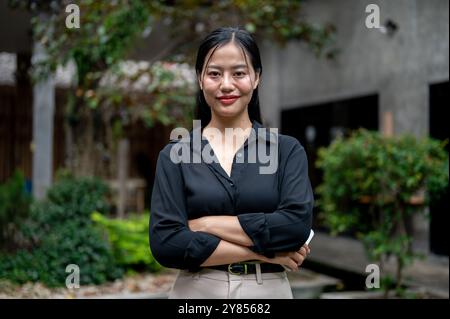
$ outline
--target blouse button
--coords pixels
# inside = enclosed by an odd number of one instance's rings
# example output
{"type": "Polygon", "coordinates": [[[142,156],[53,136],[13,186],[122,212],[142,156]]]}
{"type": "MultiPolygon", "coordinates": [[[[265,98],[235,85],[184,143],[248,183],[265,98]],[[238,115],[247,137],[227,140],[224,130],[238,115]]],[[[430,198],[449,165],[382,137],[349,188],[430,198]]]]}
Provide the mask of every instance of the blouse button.
{"type": "Polygon", "coordinates": [[[243,155],[241,153],[237,153],[237,157],[241,158],[240,157],[243,155]]]}

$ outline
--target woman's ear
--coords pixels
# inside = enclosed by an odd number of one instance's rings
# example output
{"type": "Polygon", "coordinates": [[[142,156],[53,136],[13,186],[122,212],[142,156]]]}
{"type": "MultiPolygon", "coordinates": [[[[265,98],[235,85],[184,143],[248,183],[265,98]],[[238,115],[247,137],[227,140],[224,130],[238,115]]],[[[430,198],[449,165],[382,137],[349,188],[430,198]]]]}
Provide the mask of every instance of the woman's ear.
{"type": "Polygon", "coordinates": [[[201,91],[203,89],[202,86],[201,76],[199,75],[198,74],[197,78],[200,89],[201,91]]]}
{"type": "Polygon", "coordinates": [[[257,72],[255,74],[255,81],[253,87],[254,91],[258,86],[260,81],[260,74],[261,73],[257,72]]]}

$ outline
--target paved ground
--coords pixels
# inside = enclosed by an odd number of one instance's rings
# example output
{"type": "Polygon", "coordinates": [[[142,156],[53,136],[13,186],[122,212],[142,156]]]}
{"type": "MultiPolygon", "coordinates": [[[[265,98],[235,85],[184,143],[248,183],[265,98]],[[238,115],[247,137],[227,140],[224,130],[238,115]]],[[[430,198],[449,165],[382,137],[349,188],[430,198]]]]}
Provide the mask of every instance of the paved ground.
{"type": "MultiPolygon", "coordinates": [[[[327,234],[321,233],[317,233],[310,245],[311,249],[311,255],[307,258],[314,262],[318,262],[322,264],[328,264],[341,269],[358,273],[365,274],[366,266],[371,263],[365,256],[364,249],[361,243],[357,240],[344,237],[333,237],[327,234]]],[[[444,298],[449,298],[449,258],[434,255],[430,255],[424,260],[417,260],[405,270],[405,274],[406,282],[410,285],[424,288],[428,291],[444,298]]],[[[393,275],[395,270],[394,263],[389,263],[386,268],[393,275]]]]}

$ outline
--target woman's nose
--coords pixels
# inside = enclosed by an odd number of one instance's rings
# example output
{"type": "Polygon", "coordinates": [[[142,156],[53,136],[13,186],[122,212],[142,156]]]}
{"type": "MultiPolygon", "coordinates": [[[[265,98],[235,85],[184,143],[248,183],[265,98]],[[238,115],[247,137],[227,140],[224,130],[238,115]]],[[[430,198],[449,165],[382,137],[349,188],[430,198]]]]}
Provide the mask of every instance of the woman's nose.
{"type": "Polygon", "coordinates": [[[235,89],[234,88],[233,80],[232,76],[225,74],[224,75],[222,78],[221,86],[221,90],[227,91],[235,89]]]}

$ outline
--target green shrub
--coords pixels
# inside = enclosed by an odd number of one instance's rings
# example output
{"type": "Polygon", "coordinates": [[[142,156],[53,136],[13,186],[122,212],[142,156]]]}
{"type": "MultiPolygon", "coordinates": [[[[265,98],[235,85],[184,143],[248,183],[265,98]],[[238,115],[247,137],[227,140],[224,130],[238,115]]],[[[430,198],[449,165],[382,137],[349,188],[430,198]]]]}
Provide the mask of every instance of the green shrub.
{"type": "Polygon", "coordinates": [[[32,205],[29,219],[21,230],[29,242],[30,249],[19,251],[13,255],[6,255],[0,256],[0,277],[5,277],[14,282],[21,283],[28,281],[40,281],[50,286],[63,286],[68,275],[65,270],[67,265],[72,264],[78,265],[80,269],[80,284],[99,284],[108,280],[116,279],[122,275],[122,270],[115,264],[111,249],[107,240],[95,226],[90,217],[92,211],[106,212],[108,207],[104,198],[108,188],[99,180],[87,178],[76,179],[66,178],[57,182],[49,191],[46,200],[32,205]]]}
{"type": "Polygon", "coordinates": [[[6,250],[13,249],[20,244],[19,240],[20,236],[19,228],[24,219],[29,215],[29,208],[31,201],[31,196],[25,192],[25,180],[23,175],[20,171],[16,171],[12,177],[7,182],[0,186],[0,248],[6,250]]]}
{"type": "Polygon", "coordinates": [[[420,139],[410,136],[386,138],[375,132],[359,130],[346,139],[338,138],[328,148],[320,149],[317,165],[324,173],[323,183],[316,189],[320,196],[317,202],[325,221],[335,235],[349,229],[354,229],[364,244],[369,258],[378,262],[381,268],[389,256],[394,256],[397,262],[396,279],[397,289],[401,286],[403,277],[402,270],[418,256],[411,249],[412,238],[409,230],[408,223],[413,213],[425,213],[424,208],[433,198],[447,187],[449,174],[448,154],[445,150],[445,143],[428,138],[420,139]]]}
{"type": "Polygon", "coordinates": [[[104,216],[97,212],[92,214],[92,219],[101,226],[102,229],[106,232],[113,249],[115,259],[118,264],[129,269],[144,269],[152,271],[157,271],[161,269],[161,265],[154,259],[149,248],[148,234],[149,228],[149,214],[131,216],[124,220],[118,219],[111,219],[104,216]]]}

